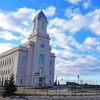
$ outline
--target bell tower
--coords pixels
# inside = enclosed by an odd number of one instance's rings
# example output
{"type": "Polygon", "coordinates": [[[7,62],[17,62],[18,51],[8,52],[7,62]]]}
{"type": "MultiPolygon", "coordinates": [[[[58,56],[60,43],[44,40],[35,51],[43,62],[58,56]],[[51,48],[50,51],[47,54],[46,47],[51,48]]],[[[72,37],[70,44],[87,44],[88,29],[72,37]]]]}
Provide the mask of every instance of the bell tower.
{"type": "Polygon", "coordinates": [[[42,10],[36,15],[36,16],[33,21],[34,25],[33,30],[33,34],[46,35],[47,35],[47,22],[48,24],[47,19],[45,15],[42,10]]]}

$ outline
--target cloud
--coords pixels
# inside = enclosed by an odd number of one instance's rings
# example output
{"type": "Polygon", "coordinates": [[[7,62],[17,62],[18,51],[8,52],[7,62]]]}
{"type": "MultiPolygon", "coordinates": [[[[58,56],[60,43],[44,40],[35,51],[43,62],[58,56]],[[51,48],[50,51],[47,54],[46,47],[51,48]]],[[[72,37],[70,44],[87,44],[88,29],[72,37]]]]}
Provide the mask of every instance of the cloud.
{"type": "MultiPolygon", "coordinates": [[[[58,55],[62,55],[64,57],[57,56],[57,58],[56,58],[58,61],[56,65],[56,74],[61,75],[99,75],[100,70],[99,67],[100,63],[99,59],[98,59],[94,56],[88,54],[86,55],[85,53],[85,55],[82,53],[77,53],[77,52],[75,53],[74,51],[70,53],[68,53],[68,55],[66,55],[66,53],[63,51],[59,52],[60,50],[57,52],[61,53],[58,55]],[[92,71],[95,70],[98,69],[98,72],[92,71]],[[61,69],[62,67],[62,71],[61,69]],[[71,55],[73,56],[70,56],[71,55]]],[[[65,50],[66,52],[71,52],[66,50],[65,50]]]]}
{"type": "Polygon", "coordinates": [[[85,18],[81,15],[78,14],[78,15],[73,16],[70,20],[62,19],[57,17],[53,19],[50,23],[49,27],[53,26],[55,26],[62,30],[63,31],[67,31],[71,33],[75,33],[74,34],[86,25],[85,20],[85,18]],[[74,23],[74,24],[73,25],[73,23],[74,23]],[[50,25],[51,25],[52,26],[50,26],[50,25]]]}
{"type": "Polygon", "coordinates": [[[84,42],[85,44],[89,45],[93,45],[95,43],[96,45],[98,41],[94,38],[88,37],[87,37],[84,42]]]}
{"type": "Polygon", "coordinates": [[[0,43],[0,49],[1,47],[0,52],[1,53],[2,53],[6,51],[11,49],[16,46],[16,45],[8,43],[0,43]]]}
{"type": "Polygon", "coordinates": [[[92,1],[91,3],[91,0],[86,0],[88,1],[83,2],[83,4],[82,4],[84,9],[88,9],[91,5],[92,1]]]}
{"type": "Polygon", "coordinates": [[[56,54],[56,74],[61,75],[99,75],[99,70],[100,72],[99,66],[100,68],[100,63],[98,55],[99,51],[100,39],[98,38],[99,33],[98,35],[99,30],[95,30],[93,30],[98,27],[99,27],[98,25],[95,27],[91,27],[92,23],[94,26],[96,21],[99,21],[100,16],[99,15],[99,13],[100,9],[97,9],[84,15],[81,14],[79,10],[80,9],[73,9],[75,10],[69,8],[66,13],[66,15],[71,15],[70,16],[70,17],[68,16],[68,18],[64,19],[57,17],[56,17],[49,22],[48,28],[48,32],[50,35],[52,41],[51,44],[53,48],[52,51],[53,52],[56,54]],[[96,37],[86,37],[82,44],[79,44],[76,39],[75,41],[74,34],[75,34],[79,31],[82,29],[87,29],[91,31],[94,31],[94,34],[98,36],[96,37]],[[97,73],[96,73],[92,70],[98,70],[97,73]],[[61,69],[62,67],[62,71],[61,69]]]}
{"type": "Polygon", "coordinates": [[[53,38],[51,45],[54,45],[52,49],[52,53],[53,51],[56,55],[56,67],[55,71],[57,75],[95,75],[100,73],[98,72],[99,73],[94,73],[92,70],[94,69],[95,70],[99,68],[99,66],[100,62],[98,58],[95,57],[95,55],[91,55],[96,52],[96,47],[100,45],[99,39],[88,37],[87,37],[83,43],[83,44],[76,43],[78,42],[73,38],[74,37],[70,35],[66,35],[63,31],[62,33],[63,28],[62,30],[56,27],[51,27],[53,26],[49,27],[50,28],[52,29],[48,29],[48,31],[51,37],[52,40],[53,38]],[[58,49],[59,46],[62,49],[58,49]],[[95,65],[95,69],[94,67],[95,65]],[[61,69],[62,67],[62,71],[61,69]],[[91,73],[90,71],[91,69],[91,73]]]}
{"type": "Polygon", "coordinates": [[[77,4],[82,1],[80,0],[64,0],[73,4],[77,4]]]}
{"type": "Polygon", "coordinates": [[[74,5],[78,5],[80,2],[81,4],[82,5],[84,9],[88,9],[92,4],[92,0],[63,0],[70,3],[74,5]]]}
{"type": "Polygon", "coordinates": [[[100,36],[100,30],[99,25],[100,27],[100,21],[98,19],[97,21],[95,20],[89,25],[91,26],[89,26],[91,30],[95,33],[96,33],[96,35],[100,36]]]}
{"type": "Polygon", "coordinates": [[[71,18],[76,15],[80,13],[80,12],[79,8],[73,8],[75,9],[71,8],[67,8],[66,10],[65,8],[65,16],[68,16],[66,17],[71,18]]]}
{"type": "Polygon", "coordinates": [[[84,28],[84,29],[88,29],[94,32],[94,34],[98,35],[99,37],[100,33],[100,27],[99,29],[100,23],[100,9],[95,9],[94,11],[90,12],[85,15],[82,15],[79,10],[80,9],[74,9],[70,8],[66,10],[65,9],[65,14],[67,18],[68,16],[69,20],[65,20],[64,23],[64,25],[62,26],[66,27],[66,31],[67,30],[70,32],[75,34],[78,30],[79,31],[84,28]]]}
{"type": "Polygon", "coordinates": [[[52,6],[49,6],[45,11],[44,9],[44,14],[45,12],[46,16],[50,17],[48,16],[54,16],[56,12],[56,7],[52,6]]]}
{"type": "MultiPolygon", "coordinates": [[[[11,13],[6,13],[2,11],[0,13],[0,24],[1,22],[0,27],[3,31],[4,30],[11,32],[16,32],[25,36],[29,35],[26,33],[30,31],[27,30],[29,29],[24,26],[22,21],[20,17],[20,19],[18,19],[13,15],[13,11],[12,13],[10,12],[11,13]]],[[[26,17],[23,17],[24,21],[26,17]]],[[[16,16],[18,17],[17,14],[16,16]]]]}
{"type": "Polygon", "coordinates": [[[99,44],[96,48],[97,51],[100,52],[100,46],[99,44]]]}
{"type": "MultiPolygon", "coordinates": [[[[31,32],[32,34],[33,25],[32,20],[40,10],[37,10],[29,8],[23,7],[24,8],[20,8],[15,11],[11,12],[5,12],[1,10],[0,11],[0,29],[5,32],[0,32],[1,36],[0,37],[5,39],[8,40],[17,39],[18,35],[19,37],[20,35],[21,41],[24,41],[22,40],[28,37],[31,32]],[[7,39],[8,34],[9,36],[7,39]],[[15,33],[17,34],[12,34],[15,33]]],[[[56,7],[52,6],[47,7],[49,8],[43,9],[43,10],[46,14],[48,17],[54,16],[54,15],[56,11],[56,7]]]]}
{"type": "MultiPolygon", "coordinates": [[[[84,41],[84,42],[81,49],[83,50],[81,51],[85,51],[90,53],[93,54],[99,53],[99,50],[97,48],[99,47],[100,43],[100,38],[87,37],[84,41]]],[[[97,54],[97,56],[98,56],[98,55],[97,54]]]]}
{"type": "Polygon", "coordinates": [[[0,34],[0,38],[2,38],[6,40],[18,40],[18,37],[14,35],[10,32],[6,31],[1,31],[0,34]]]}

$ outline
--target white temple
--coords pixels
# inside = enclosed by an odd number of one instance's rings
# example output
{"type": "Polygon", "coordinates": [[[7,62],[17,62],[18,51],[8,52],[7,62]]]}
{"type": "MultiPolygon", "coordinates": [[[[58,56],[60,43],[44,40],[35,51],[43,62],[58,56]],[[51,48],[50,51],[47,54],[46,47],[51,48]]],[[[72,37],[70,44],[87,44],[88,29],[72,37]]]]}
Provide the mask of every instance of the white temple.
{"type": "Polygon", "coordinates": [[[28,41],[28,42],[10,50],[1,54],[0,55],[0,83],[3,84],[4,84],[5,80],[9,79],[9,77],[13,74],[14,74],[15,82],[16,85],[19,86],[38,86],[53,85],[54,83],[54,74],[55,58],[55,54],[53,53],[51,53],[51,48],[49,44],[50,40],[49,35],[47,33],[47,19],[42,10],[36,15],[36,16],[33,21],[34,25],[33,31],[31,35],[29,36],[28,41]]]}

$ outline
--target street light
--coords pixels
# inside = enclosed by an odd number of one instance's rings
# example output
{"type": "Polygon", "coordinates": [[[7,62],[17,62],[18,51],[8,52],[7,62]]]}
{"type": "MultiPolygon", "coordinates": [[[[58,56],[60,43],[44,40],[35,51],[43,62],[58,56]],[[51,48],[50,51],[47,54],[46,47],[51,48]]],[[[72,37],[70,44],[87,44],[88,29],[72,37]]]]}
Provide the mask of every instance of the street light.
{"type": "Polygon", "coordinates": [[[36,96],[36,92],[37,82],[37,77],[39,74],[39,72],[37,72],[34,74],[34,78],[36,75],[36,82],[34,81],[36,83],[35,88],[35,94],[36,96]]]}
{"type": "Polygon", "coordinates": [[[37,86],[37,77],[39,74],[39,72],[37,72],[34,74],[36,77],[36,88],[37,86]]]}
{"type": "Polygon", "coordinates": [[[78,80],[78,90],[80,85],[79,83],[79,80],[80,76],[79,75],[77,76],[78,80]]]}

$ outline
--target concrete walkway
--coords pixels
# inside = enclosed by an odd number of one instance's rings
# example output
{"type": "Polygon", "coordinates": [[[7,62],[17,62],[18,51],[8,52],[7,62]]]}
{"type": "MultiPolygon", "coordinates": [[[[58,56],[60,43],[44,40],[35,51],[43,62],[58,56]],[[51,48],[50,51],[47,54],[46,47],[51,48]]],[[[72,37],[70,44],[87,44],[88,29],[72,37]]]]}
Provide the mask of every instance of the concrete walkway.
{"type": "Polygon", "coordinates": [[[65,96],[67,97],[61,96],[28,96],[24,97],[13,97],[7,98],[9,97],[5,98],[0,97],[0,100],[100,100],[100,96],[65,96]]]}

